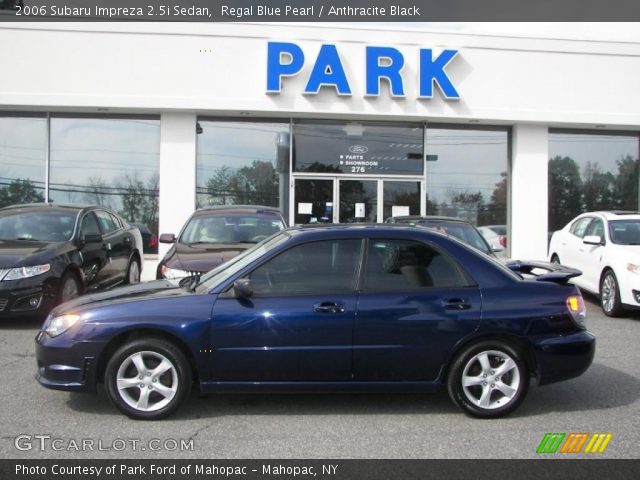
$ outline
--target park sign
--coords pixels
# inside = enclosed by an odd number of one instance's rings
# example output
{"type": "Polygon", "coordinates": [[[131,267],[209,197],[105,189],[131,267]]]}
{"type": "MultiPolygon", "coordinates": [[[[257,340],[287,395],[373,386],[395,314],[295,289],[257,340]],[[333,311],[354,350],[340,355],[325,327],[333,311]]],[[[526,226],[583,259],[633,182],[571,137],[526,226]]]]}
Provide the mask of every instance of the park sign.
{"type": "MultiPolygon", "coordinates": [[[[387,82],[392,97],[405,98],[403,70],[405,63],[404,55],[397,48],[386,46],[365,46],[365,97],[376,97],[380,95],[380,87],[382,79],[387,82]]],[[[344,68],[338,48],[333,44],[322,44],[308,76],[303,94],[308,95],[317,95],[323,87],[334,89],[338,96],[352,96],[351,82],[344,68]]],[[[457,50],[446,49],[434,56],[433,49],[423,48],[419,49],[418,87],[418,98],[433,98],[436,87],[445,100],[458,100],[460,96],[444,68],[459,54],[457,50]]],[[[305,63],[305,53],[299,45],[289,42],[268,42],[267,55],[267,78],[266,93],[271,94],[281,94],[283,86],[283,79],[299,75],[302,71],[305,63]]]]}

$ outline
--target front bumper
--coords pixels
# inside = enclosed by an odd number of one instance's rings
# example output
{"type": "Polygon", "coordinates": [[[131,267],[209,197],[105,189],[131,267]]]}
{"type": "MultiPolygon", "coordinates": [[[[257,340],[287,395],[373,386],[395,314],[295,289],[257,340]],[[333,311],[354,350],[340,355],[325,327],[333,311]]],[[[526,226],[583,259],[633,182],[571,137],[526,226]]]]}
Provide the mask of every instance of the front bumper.
{"type": "Polygon", "coordinates": [[[0,281],[0,320],[9,320],[28,317],[33,318],[37,317],[42,318],[55,306],[57,298],[57,288],[54,279],[50,278],[45,281],[37,278],[14,281],[0,281]]]}
{"type": "Polygon", "coordinates": [[[558,337],[537,339],[534,343],[534,352],[536,359],[538,379],[540,386],[576,377],[585,372],[592,363],[595,353],[595,346],[596,340],[594,335],[585,330],[572,334],[558,337]]]}
{"type": "Polygon", "coordinates": [[[41,331],[36,335],[36,352],[37,370],[35,378],[44,387],[57,390],[95,392],[97,387],[97,361],[98,355],[104,345],[96,342],[76,342],[61,338],[66,334],[53,338],[41,331]]]}

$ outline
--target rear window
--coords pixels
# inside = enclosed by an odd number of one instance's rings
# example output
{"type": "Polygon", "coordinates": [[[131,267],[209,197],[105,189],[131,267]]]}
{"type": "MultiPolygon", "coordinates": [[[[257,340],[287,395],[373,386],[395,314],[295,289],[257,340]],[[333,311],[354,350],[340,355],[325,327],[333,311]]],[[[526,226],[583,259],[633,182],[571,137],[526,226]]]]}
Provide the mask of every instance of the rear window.
{"type": "Polygon", "coordinates": [[[422,221],[420,222],[416,222],[418,225],[430,228],[438,232],[455,238],[466,244],[475,248],[486,254],[491,255],[492,253],[486,242],[478,231],[473,226],[463,223],[422,221]]]}
{"type": "Polygon", "coordinates": [[[493,226],[489,227],[492,231],[498,235],[506,236],[507,235],[507,231],[505,226],[493,226]]]}

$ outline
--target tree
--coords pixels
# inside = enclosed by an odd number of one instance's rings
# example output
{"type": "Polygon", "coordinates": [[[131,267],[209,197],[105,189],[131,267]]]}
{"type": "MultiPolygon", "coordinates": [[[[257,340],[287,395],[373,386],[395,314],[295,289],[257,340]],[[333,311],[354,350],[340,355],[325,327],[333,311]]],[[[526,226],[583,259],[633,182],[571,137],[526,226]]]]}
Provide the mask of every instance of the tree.
{"type": "Polygon", "coordinates": [[[132,175],[124,175],[117,183],[118,188],[122,203],[122,208],[119,212],[127,221],[143,223],[149,227],[154,232],[158,222],[158,192],[159,178],[157,174],[148,179],[146,183],[140,180],[136,174],[132,175]]]}
{"type": "Polygon", "coordinates": [[[14,179],[7,185],[0,188],[0,208],[11,205],[29,203],[44,202],[44,196],[38,192],[31,181],[27,179],[14,179]]]}
{"type": "Polygon", "coordinates": [[[97,205],[111,208],[111,201],[109,197],[112,189],[101,177],[90,177],[88,180],[89,185],[84,192],[84,197],[86,202],[93,205],[97,205]]]}
{"type": "Polygon", "coordinates": [[[561,228],[582,211],[582,181],[579,168],[577,164],[572,158],[556,156],[549,161],[549,202],[548,206],[550,223],[549,227],[551,231],[561,228]]]}
{"type": "Polygon", "coordinates": [[[494,192],[492,192],[491,199],[486,209],[485,213],[479,220],[479,225],[504,225],[507,221],[507,213],[508,181],[506,172],[501,172],[501,180],[495,184],[494,192]]]}
{"type": "Polygon", "coordinates": [[[640,208],[639,202],[638,177],[639,161],[628,155],[617,161],[618,173],[615,179],[613,189],[613,194],[617,208],[635,211],[640,208]]]}
{"type": "Polygon", "coordinates": [[[615,200],[613,191],[615,180],[614,174],[607,172],[602,172],[597,162],[595,163],[587,162],[582,177],[582,199],[584,211],[592,211],[603,210],[615,207],[615,200]]]}

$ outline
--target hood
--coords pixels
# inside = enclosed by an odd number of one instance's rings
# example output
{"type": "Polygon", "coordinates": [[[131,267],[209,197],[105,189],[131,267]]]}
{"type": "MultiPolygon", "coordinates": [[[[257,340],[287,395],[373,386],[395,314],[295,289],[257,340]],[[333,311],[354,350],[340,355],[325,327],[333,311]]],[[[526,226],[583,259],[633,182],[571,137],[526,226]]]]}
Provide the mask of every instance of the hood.
{"type": "Polygon", "coordinates": [[[181,295],[187,295],[192,294],[177,286],[176,283],[167,280],[157,280],[113,289],[108,291],[81,296],[58,306],[52,311],[52,315],[56,315],[73,310],[80,310],[106,303],[112,305],[118,303],[181,295]]]}
{"type": "Polygon", "coordinates": [[[31,263],[29,257],[39,255],[55,248],[60,242],[29,241],[25,240],[0,240],[0,268],[11,268],[11,267],[28,265],[31,263]]]}
{"type": "Polygon", "coordinates": [[[255,244],[249,243],[202,244],[191,245],[178,243],[176,247],[174,255],[166,261],[167,267],[193,272],[202,273],[207,272],[225,262],[233,258],[255,244]]]}

